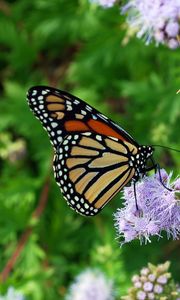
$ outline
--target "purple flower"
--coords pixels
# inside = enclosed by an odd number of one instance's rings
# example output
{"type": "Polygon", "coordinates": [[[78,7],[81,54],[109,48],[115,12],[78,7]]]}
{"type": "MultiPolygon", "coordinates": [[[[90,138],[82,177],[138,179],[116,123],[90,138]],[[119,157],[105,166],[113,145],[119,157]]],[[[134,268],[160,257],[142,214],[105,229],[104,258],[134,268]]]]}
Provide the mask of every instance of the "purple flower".
{"type": "Polygon", "coordinates": [[[175,39],[170,39],[168,42],[168,44],[169,48],[174,49],[178,48],[179,46],[179,42],[175,39]]]}
{"type": "Polygon", "coordinates": [[[149,273],[148,278],[151,282],[154,282],[156,278],[155,274],[150,274],[149,273]]]}
{"type": "Polygon", "coordinates": [[[134,285],[135,288],[141,288],[142,287],[142,283],[139,281],[140,282],[135,282],[134,285]]]}
{"type": "Polygon", "coordinates": [[[155,299],[155,295],[152,293],[148,293],[148,299],[152,299],[151,300],[155,299]]]}
{"type": "Polygon", "coordinates": [[[145,300],[146,298],[146,293],[145,292],[140,290],[140,291],[137,292],[137,299],[140,300],[145,300]]]}
{"type": "Polygon", "coordinates": [[[146,266],[146,268],[142,268],[140,272],[142,276],[143,275],[145,276],[148,275],[149,271],[149,270],[146,266]]]}
{"type": "Polygon", "coordinates": [[[163,275],[162,275],[157,278],[157,282],[161,284],[166,284],[168,280],[167,276],[163,275]]]}
{"type": "Polygon", "coordinates": [[[177,178],[175,182],[175,186],[174,184],[175,189],[180,190],[180,178],[177,178]]]}
{"type": "Polygon", "coordinates": [[[100,271],[88,269],[77,276],[74,282],[70,287],[69,293],[66,298],[66,300],[112,300],[114,299],[113,295],[112,282],[107,279],[106,278],[103,273],[100,272],[100,271]]]}
{"type": "Polygon", "coordinates": [[[133,283],[139,282],[140,277],[138,276],[140,275],[133,275],[132,280],[133,283]]]}
{"type": "Polygon", "coordinates": [[[149,177],[145,177],[140,181],[136,183],[136,190],[138,206],[138,211],[136,208],[133,184],[129,187],[124,187],[124,207],[120,209],[114,214],[115,220],[115,226],[117,230],[118,236],[124,240],[120,243],[122,244],[128,242],[134,239],[139,238],[141,242],[150,242],[150,237],[154,235],[161,237],[161,232],[166,230],[168,238],[171,236],[175,239],[179,238],[180,228],[180,207],[177,195],[180,190],[179,178],[172,182],[172,172],[168,175],[165,170],[161,170],[161,175],[164,185],[172,191],[165,188],[160,181],[159,174],[155,174],[149,177]]]}
{"type": "Polygon", "coordinates": [[[161,285],[157,284],[154,286],[154,292],[157,294],[161,294],[163,291],[163,287],[161,285]]]}
{"type": "Polygon", "coordinates": [[[147,282],[144,283],[143,288],[145,292],[151,292],[153,289],[153,284],[152,283],[147,281],[147,282]]]}
{"type": "Polygon", "coordinates": [[[170,262],[166,261],[164,264],[160,264],[156,266],[150,263],[148,263],[147,267],[141,269],[139,275],[137,274],[132,277],[132,281],[133,285],[129,288],[128,292],[129,293],[121,298],[124,300],[130,300],[157,299],[171,299],[173,294],[175,297],[176,295],[176,299],[178,299],[180,294],[179,291],[179,287],[174,281],[170,272],[169,273],[170,262]]]}
{"type": "Polygon", "coordinates": [[[114,4],[116,0],[92,0],[92,1],[97,3],[102,6],[108,8],[108,7],[112,7],[114,4]]]}
{"type": "Polygon", "coordinates": [[[137,37],[140,38],[144,37],[147,45],[153,39],[155,40],[157,45],[161,43],[161,44],[165,44],[171,48],[177,48],[173,42],[169,43],[169,42],[172,37],[178,42],[178,38],[177,37],[180,32],[179,24],[180,8],[180,1],[178,0],[130,0],[127,4],[122,7],[122,14],[127,13],[127,20],[131,28],[136,29],[137,33],[137,37]]]}
{"type": "Polygon", "coordinates": [[[169,36],[170,37],[176,37],[178,35],[179,31],[179,24],[176,22],[169,22],[166,27],[165,30],[165,31],[169,36]]]}
{"type": "Polygon", "coordinates": [[[0,296],[0,300],[25,300],[24,296],[19,292],[14,289],[14,287],[9,287],[6,295],[2,296],[0,296]]]}

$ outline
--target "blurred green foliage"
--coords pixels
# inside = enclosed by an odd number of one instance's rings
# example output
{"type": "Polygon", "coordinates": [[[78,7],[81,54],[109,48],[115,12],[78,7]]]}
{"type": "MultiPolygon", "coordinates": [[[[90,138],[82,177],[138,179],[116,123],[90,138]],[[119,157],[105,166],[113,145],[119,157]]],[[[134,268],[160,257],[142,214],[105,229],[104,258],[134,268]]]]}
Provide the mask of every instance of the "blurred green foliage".
{"type": "MultiPolygon", "coordinates": [[[[70,210],[60,193],[55,183],[51,166],[53,153],[47,135],[30,111],[26,101],[26,91],[33,85],[45,84],[66,90],[84,99],[118,123],[132,134],[142,144],[161,144],[180,149],[179,126],[180,96],[175,93],[180,87],[179,51],[173,51],[166,48],[158,48],[153,45],[146,46],[134,37],[130,40],[126,37],[124,19],[120,14],[118,6],[108,9],[103,9],[84,0],[32,0],[0,1],[0,74],[1,78],[0,91],[0,186],[0,267],[2,271],[8,260],[14,252],[21,235],[30,224],[32,231],[12,271],[0,286],[1,294],[11,285],[22,291],[30,300],[50,300],[63,299],[67,289],[74,277],[86,267],[98,267],[115,281],[118,296],[125,294],[130,283],[130,276],[148,262],[159,263],[167,259],[172,261],[172,274],[177,281],[180,273],[180,265],[179,242],[163,239],[159,241],[155,238],[150,245],[140,246],[139,242],[133,242],[120,249],[115,236],[112,213],[122,204],[120,194],[107,206],[101,214],[93,218],[85,218],[70,210]],[[31,216],[38,204],[42,188],[47,177],[51,177],[47,204],[40,218],[33,223],[31,216]]],[[[168,170],[172,169],[178,174],[178,153],[160,149],[155,152],[155,159],[168,170]]]]}

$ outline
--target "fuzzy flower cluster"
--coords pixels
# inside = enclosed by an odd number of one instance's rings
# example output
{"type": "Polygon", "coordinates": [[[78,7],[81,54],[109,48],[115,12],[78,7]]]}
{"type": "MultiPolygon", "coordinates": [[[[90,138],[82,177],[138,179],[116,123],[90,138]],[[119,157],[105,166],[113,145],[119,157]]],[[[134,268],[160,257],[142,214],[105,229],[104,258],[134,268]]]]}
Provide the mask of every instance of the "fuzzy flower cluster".
{"type": "Polygon", "coordinates": [[[76,278],[74,282],[70,287],[69,292],[65,300],[112,300],[114,299],[113,294],[113,287],[112,282],[107,279],[104,275],[104,274],[99,271],[95,270],[87,269],[87,270],[83,272],[79,275],[76,278]]]}
{"type": "Polygon", "coordinates": [[[172,235],[173,239],[179,239],[180,229],[180,203],[179,199],[180,185],[180,177],[173,181],[172,180],[172,172],[168,175],[164,169],[160,170],[163,183],[168,188],[165,188],[159,178],[159,174],[157,173],[149,177],[145,177],[140,181],[136,183],[136,194],[138,207],[137,211],[135,200],[134,188],[133,184],[129,187],[124,187],[124,207],[120,209],[114,214],[115,220],[115,227],[116,227],[118,236],[122,238],[121,244],[132,241],[133,240],[139,238],[141,242],[150,242],[150,237],[154,235],[161,237],[161,232],[166,230],[168,238],[172,235]]]}
{"type": "Polygon", "coordinates": [[[163,264],[161,264],[156,266],[149,263],[147,267],[141,269],[140,274],[137,274],[132,277],[132,282],[133,286],[129,289],[128,294],[120,299],[125,300],[133,300],[160,299],[167,300],[174,299],[178,300],[180,296],[177,286],[174,282],[171,277],[171,273],[167,272],[171,263],[167,262],[163,264]]]}
{"type": "Polygon", "coordinates": [[[129,24],[131,29],[136,30],[138,38],[145,38],[146,44],[149,44],[151,40],[155,40],[156,44],[166,44],[169,48],[174,49],[178,48],[180,45],[180,0],[129,0],[127,4],[122,7],[122,14],[127,13],[127,20],[129,24]]]}
{"type": "Polygon", "coordinates": [[[9,287],[9,288],[6,294],[2,296],[1,294],[0,296],[0,300],[25,300],[24,296],[19,292],[14,289],[13,287],[9,287]]]}

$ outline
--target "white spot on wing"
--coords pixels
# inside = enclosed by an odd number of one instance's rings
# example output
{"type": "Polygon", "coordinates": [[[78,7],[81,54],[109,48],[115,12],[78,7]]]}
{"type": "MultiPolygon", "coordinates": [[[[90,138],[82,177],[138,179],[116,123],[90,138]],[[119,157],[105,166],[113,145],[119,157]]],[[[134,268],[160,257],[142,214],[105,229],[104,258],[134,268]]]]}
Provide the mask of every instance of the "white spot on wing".
{"type": "Polygon", "coordinates": [[[57,127],[58,125],[59,124],[55,122],[51,122],[53,123],[51,124],[53,128],[57,127]]]}
{"type": "Polygon", "coordinates": [[[43,96],[38,96],[38,100],[43,100],[43,96]]]}

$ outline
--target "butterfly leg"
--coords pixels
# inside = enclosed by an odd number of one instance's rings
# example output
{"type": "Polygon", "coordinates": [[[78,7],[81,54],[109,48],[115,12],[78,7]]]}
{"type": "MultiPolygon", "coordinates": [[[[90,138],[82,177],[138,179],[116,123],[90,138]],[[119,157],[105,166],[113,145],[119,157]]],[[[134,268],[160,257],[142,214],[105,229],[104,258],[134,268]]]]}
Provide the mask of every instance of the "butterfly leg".
{"type": "Polygon", "coordinates": [[[159,164],[154,162],[153,158],[151,158],[151,160],[153,164],[153,166],[149,168],[152,170],[153,169],[154,169],[156,174],[158,171],[159,177],[159,179],[164,188],[168,190],[168,191],[172,191],[173,190],[169,188],[164,184],[161,174],[160,165],[159,164]]]}
{"type": "Polygon", "coordinates": [[[157,170],[159,174],[159,177],[160,181],[164,188],[168,190],[168,191],[172,191],[172,189],[168,188],[164,183],[162,178],[159,164],[157,164],[157,170]]]}
{"type": "Polygon", "coordinates": [[[161,174],[160,165],[157,163],[155,163],[153,158],[151,158],[151,160],[153,164],[153,166],[148,169],[152,169],[150,170],[154,169],[156,174],[158,171],[159,177],[159,179],[164,188],[168,190],[168,191],[172,191],[173,190],[169,188],[164,184],[161,174]]]}
{"type": "Polygon", "coordinates": [[[133,181],[133,185],[134,193],[135,200],[136,210],[139,211],[138,204],[137,205],[137,200],[136,187],[136,181],[133,181]]]}

